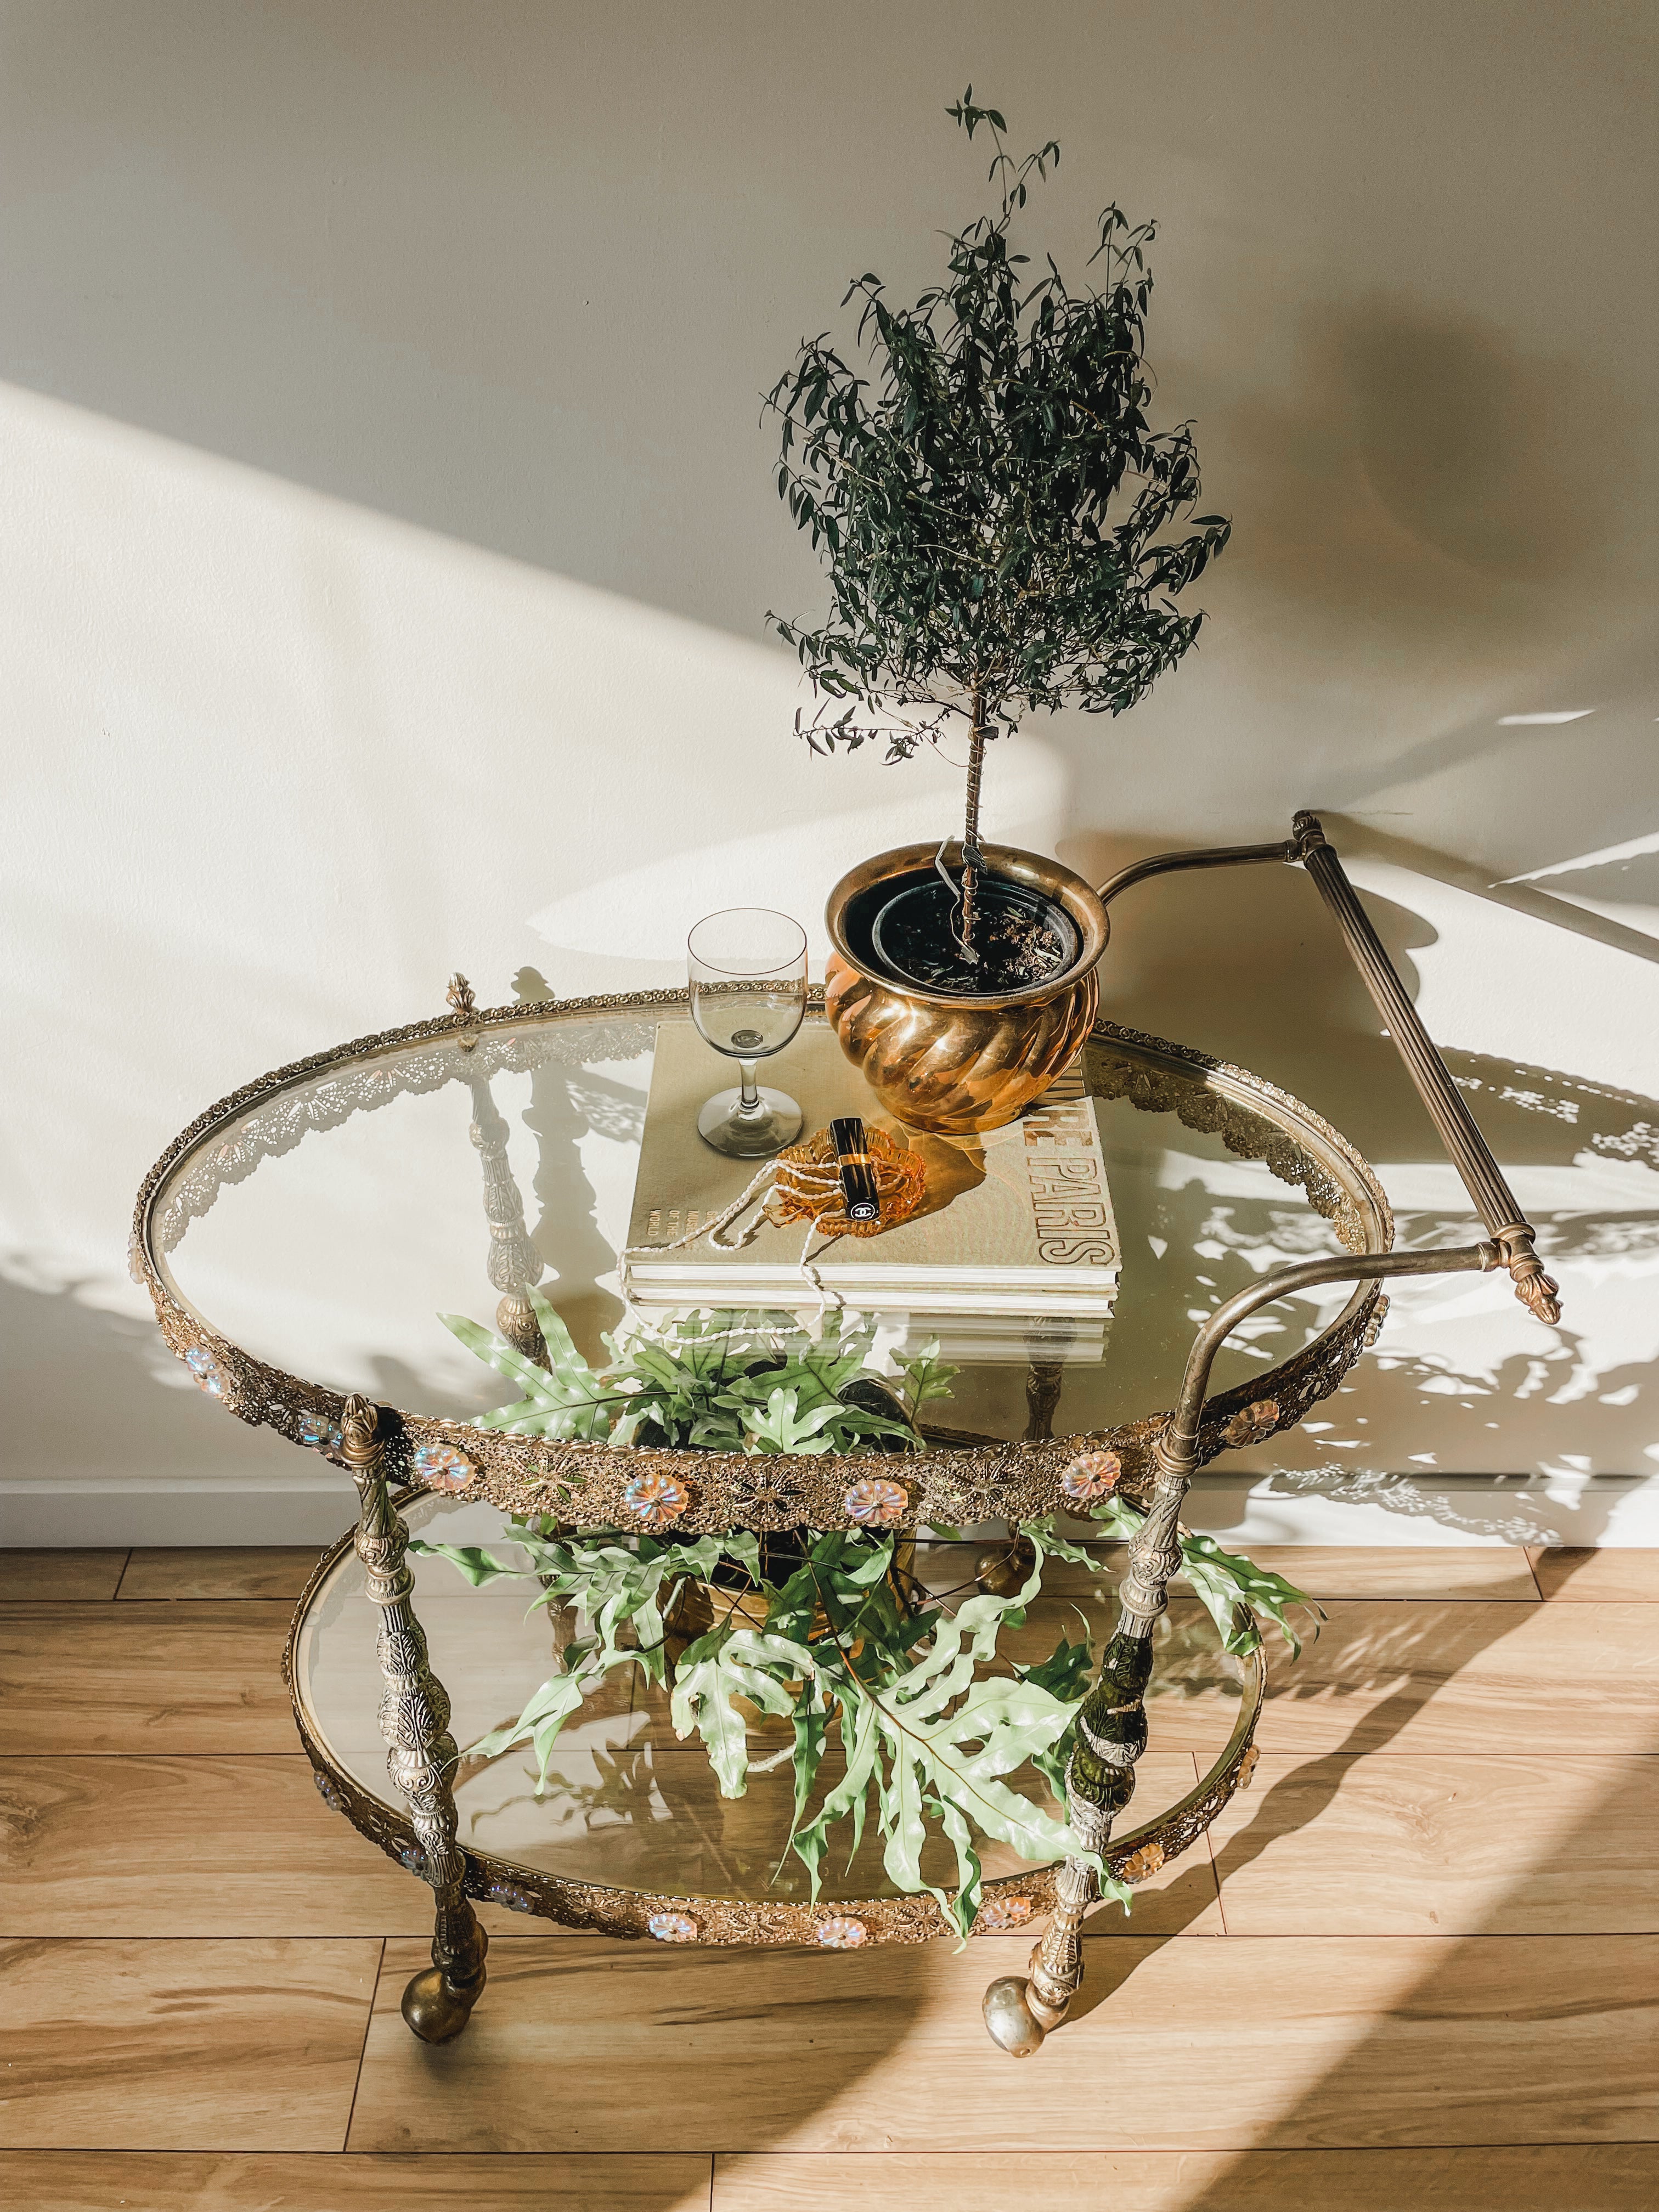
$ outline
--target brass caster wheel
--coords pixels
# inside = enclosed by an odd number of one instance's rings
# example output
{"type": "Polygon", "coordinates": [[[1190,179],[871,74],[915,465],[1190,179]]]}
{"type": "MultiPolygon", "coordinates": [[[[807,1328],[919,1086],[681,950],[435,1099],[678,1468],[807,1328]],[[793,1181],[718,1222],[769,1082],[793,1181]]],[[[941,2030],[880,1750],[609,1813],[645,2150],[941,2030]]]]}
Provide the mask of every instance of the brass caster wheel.
{"type": "Polygon", "coordinates": [[[402,2015],[412,2033],[425,2042],[435,2044],[453,2039],[465,2028],[484,1984],[482,1972],[475,1984],[458,1989],[435,1965],[416,1974],[407,1985],[401,2002],[402,2015]]]}
{"type": "Polygon", "coordinates": [[[1023,1976],[1009,1976],[993,1980],[985,1992],[982,2009],[987,2029],[997,2045],[1017,2058],[1033,2055],[1044,2042],[1048,2029],[1034,2013],[1028,2000],[1028,1983],[1023,1976]]]}

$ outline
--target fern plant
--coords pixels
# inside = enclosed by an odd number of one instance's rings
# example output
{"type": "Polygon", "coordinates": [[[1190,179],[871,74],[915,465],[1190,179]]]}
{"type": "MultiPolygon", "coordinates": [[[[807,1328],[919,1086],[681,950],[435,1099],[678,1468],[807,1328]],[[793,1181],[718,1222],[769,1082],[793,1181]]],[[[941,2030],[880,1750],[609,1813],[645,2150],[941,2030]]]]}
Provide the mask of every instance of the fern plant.
{"type": "MultiPolygon", "coordinates": [[[[665,1585],[677,1575],[709,1576],[722,1559],[741,1565],[768,1601],[764,1626],[752,1629],[729,1616],[685,1648],[673,1668],[671,1714],[678,1735],[701,1737],[724,1796],[743,1796],[750,1768],[746,1705],[791,1723],[795,1808],[787,1845],[806,1868],[815,1902],[832,1831],[845,1823],[852,1857],[873,1809],[889,1881],[906,1893],[930,1890],[963,1936],[977,1914],[982,1877],[975,1837],[989,1834],[1033,1863],[1049,1863],[1080,1847],[1065,1822],[1007,1779],[1063,1741],[1079,1702],[1057,1694],[1036,1668],[989,1675],[1003,1623],[1018,1620],[1041,1586],[1041,1553],[1024,1588],[1010,1595],[976,1595],[952,1612],[914,1609],[895,1591],[892,1540],[836,1531],[815,1537],[799,1571],[780,1583],[763,1577],[752,1534],[707,1536],[690,1545],[562,1536],[544,1522],[514,1522],[506,1532],[525,1564],[505,1562],[486,1548],[414,1543],[411,1548],[448,1558],[475,1585],[509,1575],[537,1577],[544,1585],[535,1604],[575,1600],[588,1627],[562,1652],[562,1670],[540,1686],[517,1720],[479,1740],[471,1754],[489,1758],[528,1743],[543,1786],[558,1737],[586,1695],[617,1668],[637,1667],[653,1682],[665,1680],[665,1585]],[[953,1845],[957,1883],[950,1890],[926,1880],[921,1854],[935,1824],[953,1845]],[[821,1762],[833,1738],[844,1753],[843,1771],[813,1804],[821,1762]]],[[[1127,1904],[1129,1892],[1095,1859],[1103,1893],[1127,1904]]]]}
{"type": "Polygon", "coordinates": [[[459,1341],[526,1393],[520,1401],[480,1417],[478,1426],[523,1435],[605,1441],[619,1448],[638,1443],[752,1454],[821,1455],[890,1442],[904,1449],[921,1448],[916,1422],[925,1405],[948,1394],[953,1370],[939,1362],[937,1342],[896,1363],[892,1378],[878,1375],[872,1326],[836,1311],[826,1316],[822,1335],[815,1340],[782,1316],[760,1311],[699,1311],[623,1339],[605,1334],[611,1364],[597,1371],[582,1358],[559,1314],[539,1291],[529,1292],[545,1347],[546,1365],[533,1362],[492,1332],[461,1316],[440,1316],[459,1341]],[[881,1386],[860,1397],[848,1395],[861,1380],[881,1386]]]}
{"type": "MultiPolygon", "coordinates": [[[[864,1531],[800,1532],[795,1559],[781,1565],[750,1531],[685,1539],[573,1530],[541,1517],[509,1522],[504,1541],[514,1553],[413,1540],[410,1549],[447,1559],[475,1586],[511,1577],[539,1584],[532,1605],[571,1607],[580,1626],[518,1717],[471,1745],[467,1756],[495,1757],[527,1745],[543,1789],[561,1734],[591,1694],[616,1673],[632,1668],[669,1692],[676,1733],[701,1739],[724,1796],[739,1797],[748,1786],[750,1711],[788,1721],[794,1793],[787,1847],[806,1869],[813,1900],[836,1831],[854,1855],[872,1818],[889,1880],[901,1891],[930,1891],[963,1936],[978,1911],[981,1880],[978,1839],[988,1836],[1041,1864],[1079,1848],[1066,1820],[1018,1778],[1034,1770],[1064,1807],[1065,1771],[1076,1718],[1097,1662],[1087,1631],[1035,1666],[1010,1662],[998,1649],[1003,1630],[1022,1626],[1051,1556],[1108,1572],[1103,1555],[1057,1532],[1050,1518],[1019,1525],[1031,1560],[1020,1588],[1007,1595],[976,1592],[953,1607],[932,1601],[895,1571],[895,1540],[864,1531]],[[681,1583],[715,1579],[759,1597],[674,1654],[666,1624],[681,1583]],[[957,1881],[948,1888],[924,1877],[921,1853],[935,1831],[951,1844],[957,1881]],[[823,1758],[833,1742],[843,1755],[840,1777],[819,1789],[823,1758]]],[[[891,1377],[903,1420],[872,1414],[832,1396],[873,1373],[868,1331],[842,1322],[815,1344],[774,1315],[705,1314],[611,1346],[613,1364],[597,1373],[581,1359],[551,1308],[538,1300],[552,1367],[537,1370],[486,1331],[450,1317],[456,1334],[527,1393],[483,1424],[534,1434],[582,1434],[623,1447],[643,1437],[715,1449],[799,1453],[884,1444],[922,1449],[916,1422],[923,1404],[948,1393],[951,1374],[931,1348],[891,1377]]],[[[1282,1578],[1183,1530],[1184,1567],[1231,1650],[1249,1651],[1271,1621],[1293,1642],[1289,1608],[1308,1602],[1282,1578]]],[[[1094,1516],[1103,1534],[1128,1536],[1141,1517],[1127,1502],[1109,1498],[1094,1516]]],[[[1103,1894],[1128,1906],[1129,1891],[1094,1861],[1103,1894]]]]}

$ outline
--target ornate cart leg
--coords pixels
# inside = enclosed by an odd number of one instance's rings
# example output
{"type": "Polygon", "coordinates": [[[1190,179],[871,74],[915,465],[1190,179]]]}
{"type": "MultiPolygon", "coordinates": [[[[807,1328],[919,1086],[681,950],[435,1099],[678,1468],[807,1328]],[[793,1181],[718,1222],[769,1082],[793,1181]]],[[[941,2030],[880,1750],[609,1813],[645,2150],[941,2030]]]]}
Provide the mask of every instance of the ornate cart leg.
{"type": "MultiPolygon", "coordinates": [[[[1132,1543],[1114,1636],[1103,1656],[1098,1678],[1078,1713],[1078,1739],[1066,1776],[1070,1824],[1087,1850],[1103,1854],[1115,1816],[1133,1796],[1134,1764],[1146,1746],[1145,1692],[1151,1676],[1152,1632],[1167,1603],[1167,1583],[1180,1565],[1179,1513],[1200,1456],[1200,1428],[1215,1354],[1233,1328],[1264,1304],[1326,1283],[1487,1270],[1510,1263],[1510,1254],[1496,1242],[1427,1251],[1345,1255],[1303,1263],[1261,1279],[1222,1304],[1201,1326],[1188,1355],[1178,1405],[1155,1447],[1152,1505],[1132,1543]]],[[[1028,1980],[1006,1977],[991,1984],[983,2002],[987,2025],[995,2041],[1015,2056],[1030,2055],[1063,2018],[1082,1977],[1081,1923],[1093,1893],[1093,1874],[1083,1860],[1068,1857],[1058,1880],[1055,1912],[1032,1958],[1028,1980]]]]}
{"type": "Polygon", "coordinates": [[[383,1681],[379,1715],[392,1779],[405,1797],[424,1856],[423,1875],[435,1893],[433,1966],[413,1977],[402,1997],[402,2013],[411,2031],[428,2043],[447,2040],[462,2031],[484,1985],[487,1938],[465,1893],[465,1859],[456,1843],[457,1816],[450,1777],[457,1753],[448,1730],[449,1702],[429,1666],[425,1636],[411,1608],[412,1575],[406,1564],[407,1528],[390,1503],[375,1407],[356,1395],[345,1401],[341,1454],[351,1472],[362,1504],[355,1547],[365,1568],[368,1596],[382,1609],[378,1649],[383,1681]]]}
{"type": "MultiPolygon", "coordinates": [[[[1070,1824],[1090,1851],[1104,1853],[1115,1819],[1133,1796],[1135,1764],[1147,1744],[1144,1694],[1151,1675],[1152,1630],[1167,1605],[1167,1583],[1181,1563],[1176,1522],[1193,1464],[1170,1447],[1166,1437],[1155,1449],[1158,1479],[1152,1505],[1132,1543],[1115,1630],[1102,1657],[1097,1680],[1078,1715],[1078,1740],[1066,1771],[1070,1824]]],[[[1058,1876],[1054,1913],[1029,1962],[1028,1978],[1000,1977],[987,1989],[983,2008],[988,2030],[1000,2047],[1015,2056],[1030,2056],[1064,2019],[1084,1974],[1081,1924],[1096,1893],[1095,1873],[1085,1859],[1068,1856],[1058,1876]]]]}
{"type": "Polygon", "coordinates": [[[1064,1369],[1059,1363],[1040,1361],[1033,1357],[1028,1364],[1025,1388],[1029,1420],[1024,1435],[1026,1441],[1048,1441],[1053,1435],[1053,1417],[1061,1394],[1064,1369]]]}
{"type": "MultiPolygon", "coordinates": [[[[470,1078],[473,1114],[470,1133],[483,1171],[484,1207],[491,1240],[488,1267],[489,1280],[501,1294],[495,1321],[499,1334],[522,1355],[538,1362],[545,1359],[545,1347],[528,1292],[541,1281],[545,1266],[525,1224],[523,1201],[507,1161],[508,1126],[495,1107],[488,1077],[470,1078]]],[[[449,1006],[459,1020],[465,1023],[477,1012],[476,998],[469,981],[459,972],[452,976],[447,994],[449,1006]]],[[[456,1041],[463,1053],[477,1049],[477,1033],[463,1033],[456,1041]]]]}
{"type": "Polygon", "coordinates": [[[490,1284],[502,1293],[496,1310],[496,1328],[507,1342],[526,1357],[544,1364],[547,1350],[528,1294],[545,1273],[544,1262],[525,1224],[522,1199],[507,1158],[507,1123],[495,1108],[489,1083],[480,1079],[471,1085],[473,1114],[470,1133],[483,1168],[485,1211],[491,1240],[487,1271],[490,1284]]]}

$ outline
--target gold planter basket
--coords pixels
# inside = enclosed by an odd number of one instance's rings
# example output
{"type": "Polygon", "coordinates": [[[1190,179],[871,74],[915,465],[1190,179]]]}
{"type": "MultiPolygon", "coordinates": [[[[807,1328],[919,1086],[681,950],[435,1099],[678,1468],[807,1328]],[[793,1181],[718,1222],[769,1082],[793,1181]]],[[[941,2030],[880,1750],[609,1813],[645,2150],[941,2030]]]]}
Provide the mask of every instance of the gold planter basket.
{"type": "Polygon", "coordinates": [[[870,934],[875,912],[905,878],[922,878],[933,866],[935,847],[916,844],[873,857],[843,876],[830,896],[825,916],[833,949],[826,970],[825,1010],[843,1050],[890,1112],[908,1127],[941,1135],[965,1135],[1002,1127],[1035,1101],[1072,1060],[1093,1024],[1099,999],[1096,968],[1110,934],[1107,910],[1096,890],[1057,860],[994,845],[983,848],[990,873],[1027,885],[1065,910],[1079,932],[1079,949],[1061,975],[1012,992],[988,996],[935,990],[893,980],[874,960],[870,934]]]}

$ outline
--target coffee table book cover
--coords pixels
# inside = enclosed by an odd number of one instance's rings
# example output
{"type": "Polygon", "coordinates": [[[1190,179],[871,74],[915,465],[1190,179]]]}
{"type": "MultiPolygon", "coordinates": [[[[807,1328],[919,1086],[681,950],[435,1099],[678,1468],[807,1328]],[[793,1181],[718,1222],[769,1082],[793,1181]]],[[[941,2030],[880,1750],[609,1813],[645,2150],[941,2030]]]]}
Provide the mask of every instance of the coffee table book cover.
{"type": "Polygon", "coordinates": [[[826,1290],[871,1316],[906,1319],[911,1329],[945,1337],[945,1355],[981,1361],[1101,1358],[1117,1288],[1120,1256],[1095,1099],[1089,1095],[1080,1058],[1019,1121],[977,1138],[941,1138],[908,1130],[888,1115],[828,1030],[812,1024],[766,1065],[766,1077],[799,1100],[808,1135],[841,1115],[857,1115],[921,1156],[928,1181],[921,1211],[875,1237],[807,1237],[803,1222],[776,1227],[751,1207],[738,1226],[753,1231],[737,1250],[717,1249],[704,1236],[670,1250],[677,1238],[714,1222],[746,1188],[757,1164],[727,1158],[701,1141],[696,1112],[726,1065],[687,1023],[662,1023],[659,1030],[629,1236],[629,1282],[635,1304],[649,1311],[702,1307],[799,1309],[817,1302],[801,1266],[804,1249],[826,1290]]]}

